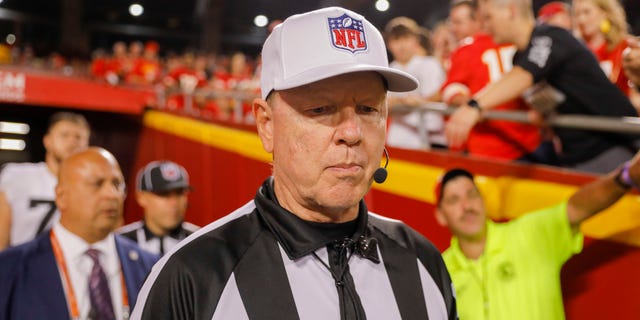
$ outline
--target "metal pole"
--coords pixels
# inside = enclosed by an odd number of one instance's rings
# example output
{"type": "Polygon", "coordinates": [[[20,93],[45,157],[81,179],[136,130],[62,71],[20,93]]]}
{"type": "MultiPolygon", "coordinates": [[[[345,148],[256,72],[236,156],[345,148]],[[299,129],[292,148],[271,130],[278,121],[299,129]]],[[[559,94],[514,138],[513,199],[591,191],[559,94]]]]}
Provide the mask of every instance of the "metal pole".
{"type": "MultiPolygon", "coordinates": [[[[612,117],[589,115],[579,115],[575,114],[569,115],[558,115],[551,115],[546,121],[553,127],[560,127],[587,130],[611,132],[634,135],[640,135],[640,118],[636,117],[624,117],[620,118],[612,117]]],[[[490,120],[505,120],[524,123],[530,123],[527,111],[501,111],[489,110],[483,112],[483,118],[490,120]]],[[[451,107],[443,103],[429,102],[416,107],[404,106],[398,106],[394,107],[394,111],[405,112],[409,109],[417,110],[421,112],[433,111],[448,115],[452,114],[457,108],[451,107]]]]}
{"type": "MultiPolygon", "coordinates": [[[[640,135],[640,117],[620,117],[622,118],[588,115],[581,115],[573,114],[571,115],[553,115],[546,119],[547,123],[553,127],[557,127],[608,132],[632,135],[640,135]]],[[[405,114],[412,111],[417,111],[423,114],[429,111],[439,112],[444,115],[450,115],[457,109],[440,102],[428,102],[417,106],[394,106],[391,115],[398,114],[405,114]]],[[[488,110],[483,113],[483,118],[490,120],[504,120],[525,123],[530,123],[527,111],[504,111],[488,110]]],[[[259,96],[243,91],[228,91],[197,89],[208,98],[221,97],[231,97],[240,101],[250,100],[259,96]]],[[[419,132],[426,132],[426,125],[423,120],[420,124],[419,132]]]]}

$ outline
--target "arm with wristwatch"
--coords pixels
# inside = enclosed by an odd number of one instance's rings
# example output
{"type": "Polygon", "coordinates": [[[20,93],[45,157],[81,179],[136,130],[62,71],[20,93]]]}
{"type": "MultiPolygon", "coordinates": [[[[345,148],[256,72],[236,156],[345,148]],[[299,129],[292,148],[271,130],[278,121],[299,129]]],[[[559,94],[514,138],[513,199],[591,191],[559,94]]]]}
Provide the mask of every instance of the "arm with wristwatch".
{"type": "Polygon", "coordinates": [[[445,131],[449,145],[454,148],[459,147],[465,143],[472,128],[476,124],[482,119],[482,111],[491,109],[506,102],[519,97],[529,88],[533,85],[533,75],[519,66],[514,66],[512,70],[507,73],[497,81],[489,85],[484,89],[475,94],[471,99],[457,109],[451,116],[446,126],[445,131]]]}

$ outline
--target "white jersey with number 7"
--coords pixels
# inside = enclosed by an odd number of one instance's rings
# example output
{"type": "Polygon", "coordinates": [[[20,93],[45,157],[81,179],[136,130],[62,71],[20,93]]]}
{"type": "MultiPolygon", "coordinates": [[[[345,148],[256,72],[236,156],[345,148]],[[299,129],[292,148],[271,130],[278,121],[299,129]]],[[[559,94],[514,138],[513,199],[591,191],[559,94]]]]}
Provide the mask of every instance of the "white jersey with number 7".
{"type": "Polygon", "coordinates": [[[45,162],[37,163],[7,163],[0,172],[0,191],[4,192],[12,212],[12,220],[10,245],[14,246],[32,240],[40,233],[50,229],[54,221],[59,220],[59,213],[55,204],[55,190],[57,179],[48,169],[45,162]]]}

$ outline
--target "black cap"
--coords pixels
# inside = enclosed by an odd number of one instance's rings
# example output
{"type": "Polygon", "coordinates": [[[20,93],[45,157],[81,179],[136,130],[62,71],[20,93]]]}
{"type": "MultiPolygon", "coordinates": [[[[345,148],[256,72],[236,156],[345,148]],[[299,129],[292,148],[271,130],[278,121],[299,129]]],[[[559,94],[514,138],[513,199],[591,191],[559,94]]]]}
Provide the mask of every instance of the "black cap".
{"type": "Polygon", "coordinates": [[[171,161],[162,160],[164,161],[154,161],[147,164],[144,168],[140,170],[137,176],[137,190],[146,191],[156,193],[160,193],[178,189],[191,189],[189,182],[189,177],[185,168],[171,161]]]}
{"type": "Polygon", "coordinates": [[[435,188],[436,200],[438,205],[442,199],[443,194],[443,190],[447,183],[452,180],[458,177],[463,176],[468,178],[474,181],[474,176],[468,171],[464,169],[460,168],[455,168],[447,171],[441,176],[437,183],[435,188]]]}

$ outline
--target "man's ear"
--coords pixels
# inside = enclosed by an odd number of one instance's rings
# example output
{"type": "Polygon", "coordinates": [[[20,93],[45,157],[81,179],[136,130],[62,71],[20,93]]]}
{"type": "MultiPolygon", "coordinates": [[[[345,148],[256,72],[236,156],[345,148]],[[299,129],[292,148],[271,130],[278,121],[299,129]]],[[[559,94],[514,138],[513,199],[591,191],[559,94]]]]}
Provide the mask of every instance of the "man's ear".
{"type": "Polygon", "coordinates": [[[51,145],[50,139],[51,141],[50,133],[48,133],[44,135],[42,139],[43,146],[45,147],[45,150],[50,150],[51,148],[50,143],[51,145]]]}
{"type": "Polygon", "coordinates": [[[269,153],[273,153],[273,125],[272,110],[270,105],[266,100],[257,98],[253,102],[252,108],[254,117],[256,123],[258,134],[262,142],[264,150],[269,153]]]}
{"type": "Polygon", "coordinates": [[[57,207],[60,211],[64,211],[66,208],[66,201],[64,198],[65,192],[63,187],[58,183],[55,188],[55,196],[56,194],[55,202],[57,207]]]}
{"type": "Polygon", "coordinates": [[[137,190],[135,192],[135,198],[137,203],[143,208],[145,208],[146,204],[146,198],[142,192],[137,190]]]}
{"type": "Polygon", "coordinates": [[[435,214],[436,221],[437,221],[439,225],[444,227],[448,227],[447,221],[446,220],[443,214],[439,208],[440,207],[436,207],[435,214]]]}

